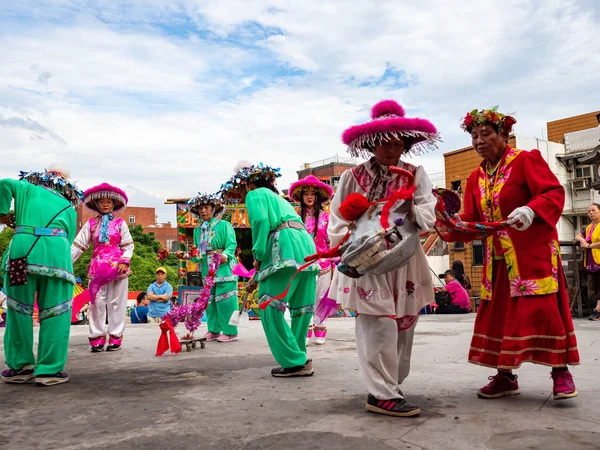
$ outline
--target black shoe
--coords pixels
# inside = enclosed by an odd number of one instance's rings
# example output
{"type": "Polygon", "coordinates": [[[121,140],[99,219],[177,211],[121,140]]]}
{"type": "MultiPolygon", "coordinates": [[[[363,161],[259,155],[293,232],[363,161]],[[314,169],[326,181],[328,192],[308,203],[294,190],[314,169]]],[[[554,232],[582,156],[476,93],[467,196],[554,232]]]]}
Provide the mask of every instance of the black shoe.
{"type": "Polygon", "coordinates": [[[35,380],[36,385],[41,386],[50,386],[64,383],[69,381],[69,375],[65,372],[61,372],[51,375],[36,375],[35,380]]]}
{"type": "Polygon", "coordinates": [[[121,346],[116,344],[109,344],[106,349],[107,352],[116,351],[120,350],[121,348],[121,346]]]}
{"type": "Polygon", "coordinates": [[[26,383],[34,378],[34,369],[26,369],[24,368],[19,370],[9,369],[3,370],[1,376],[2,380],[7,383],[20,384],[26,383]]]}
{"type": "Polygon", "coordinates": [[[314,370],[312,366],[312,360],[308,359],[304,365],[297,366],[289,368],[284,368],[280,367],[272,369],[271,374],[275,377],[302,377],[311,376],[314,374],[314,370]]]}
{"type": "Polygon", "coordinates": [[[600,320],[600,311],[599,311],[595,309],[589,317],[589,320],[596,321],[600,320]]]}
{"type": "Polygon", "coordinates": [[[96,345],[98,346],[93,346],[91,347],[91,351],[92,353],[96,353],[104,351],[104,346],[102,345],[96,345]]]}
{"type": "Polygon", "coordinates": [[[410,417],[419,415],[421,411],[418,406],[409,404],[404,398],[384,400],[379,400],[369,393],[366,406],[369,411],[381,414],[399,417],[410,417]]]}

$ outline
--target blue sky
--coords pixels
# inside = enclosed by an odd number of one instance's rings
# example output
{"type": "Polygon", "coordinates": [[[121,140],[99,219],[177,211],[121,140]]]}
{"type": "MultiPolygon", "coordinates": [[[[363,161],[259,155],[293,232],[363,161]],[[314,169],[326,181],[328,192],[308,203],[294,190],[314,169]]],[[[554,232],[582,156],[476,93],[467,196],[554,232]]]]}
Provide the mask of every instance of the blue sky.
{"type": "Polygon", "coordinates": [[[548,2],[516,0],[451,3],[443,0],[403,1],[334,1],[182,0],[165,2],[157,0],[95,0],[0,1],[0,151],[3,157],[0,176],[14,177],[20,169],[36,169],[55,163],[67,166],[83,188],[104,181],[126,187],[136,205],[157,207],[161,220],[173,220],[171,208],[162,206],[163,199],[216,190],[240,159],[280,166],[284,175],[279,184],[286,189],[303,163],[346,152],[339,138],[344,128],[368,118],[369,108],[380,99],[394,98],[412,115],[426,117],[438,127],[443,140],[439,150],[413,160],[432,173],[443,171],[443,153],[470,144],[467,136],[458,129],[459,118],[473,108],[500,105],[500,111],[516,113],[518,133],[540,137],[547,121],[600,109],[597,85],[600,61],[596,38],[600,20],[595,2],[559,0],[548,2]]]}

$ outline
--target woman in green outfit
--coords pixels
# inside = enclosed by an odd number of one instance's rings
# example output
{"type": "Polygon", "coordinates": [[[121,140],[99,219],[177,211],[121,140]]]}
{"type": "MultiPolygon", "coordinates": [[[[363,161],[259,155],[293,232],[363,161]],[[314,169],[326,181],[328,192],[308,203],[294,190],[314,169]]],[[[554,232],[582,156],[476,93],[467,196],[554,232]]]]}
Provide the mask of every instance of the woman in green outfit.
{"type": "Polygon", "coordinates": [[[10,207],[14,199],[15,234],[3,258],[4,289],[8,298],[7,322],[4,338],[5,359],[8,369],[2,372],[2,380],[8,383],[25,383],[35,378],[35,384],[45,386],[55,385],[68,381],[69,377],[64,370],[67,358],[71,320],[71,300],[75,281],[70,253],[70,249],[76,233],[76,213],[74,208],[83,197],[83,193],[62,174],[57,171],[21,172],[19,181],[8,179],[0,180],[0,223],[10,223],[10,207]],[[34,303],[36,299],[39,309],[40,331],[36,358],[33,351],[34,343],[33,323],[34,303]],[[20,259],[27,272],[23,273],[15,269],[20,259]]]}
{"type": "MultiPolygon", "coordinates": [[[[237,263],[235,252],[237,245],[235,230],[229,222],[220,219],[214,216],[223,210],[222,202],[216,196],[203,193],[189,200],[190,210],[200,217],[201,225],[194,229],[194,244],[199,250],[198,258],[192,257],[192,261],[201,263],[202,277],[206,277],[209,269],[209,264],[213,254],[220,254],[220,262],[215,279],[215,284],[210,296],[209,304],[206,311],[208,331],[204,337],[209,341],[230,342],[239,340],[237,327],[228,325],[232,315],[238,308],[238,277],[232,274],[232,270],[237,263]]],[[[180,252],[178,256],[188,260],[191,255],[180,252]]]]}
{"type": "Polygon", "coordinates": [[[310,376],[314,373],[311,360],[306,357],[306,336],[313,315],[316,290],[316,279],[320,269],[318,264],[307,265],[302,271],[297,272],[305,263],[304,258],[317,252],[313,239],[305,229],[303,222],[289,202],[280,196],[274,184],[279,170],[260,165],[241,169],[233,178],[246,185],[247,194],[245,202],[252,233],[254,264],[257,271],[258,291],[261,320],[270,349],[279,366],[270,372],[275,377],[310,376]],[[287,306],[291,317],[291,329],[284,318],[284,312],[287,306]],[[281,298],[275,298],[284,293],[281,298]]]}

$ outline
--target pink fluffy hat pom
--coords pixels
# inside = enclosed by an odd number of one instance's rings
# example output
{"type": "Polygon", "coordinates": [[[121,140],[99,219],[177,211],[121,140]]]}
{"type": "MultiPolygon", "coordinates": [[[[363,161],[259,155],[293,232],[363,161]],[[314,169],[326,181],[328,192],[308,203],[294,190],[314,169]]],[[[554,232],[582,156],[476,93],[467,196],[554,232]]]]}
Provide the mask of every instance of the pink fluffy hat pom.
{"type": "Polygon", "coordinates": [[[403,140],[409,144],[404,154],[418,154],[437,149],[437,143],[440,139],[437,129],[430,121],[420,118],[407,118],[403,107],[394,100],[383,100],[374,105],[371,111],[372,120],[366,123],[353,126],[344,131],[342,135],[342,142],[348,146],[349,153],[354,157],[360,156],[364,158],[370,157],[377,142],[392,140],[403,140]]]}

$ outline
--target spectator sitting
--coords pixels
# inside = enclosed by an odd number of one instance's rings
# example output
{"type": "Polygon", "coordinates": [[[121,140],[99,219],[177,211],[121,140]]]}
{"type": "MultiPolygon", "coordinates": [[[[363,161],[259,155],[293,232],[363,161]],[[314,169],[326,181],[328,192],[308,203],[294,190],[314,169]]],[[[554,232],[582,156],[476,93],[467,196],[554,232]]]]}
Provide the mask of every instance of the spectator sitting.
{"type": "Polygon", "coordinates": [[[156,270],[156,281],[149,286],[147,292],[147,297],[150,301],[149,309],[147,315],[149,323],[160,323],[163,316],[171,310],[171,299],[173,292],[173,288],[166,280],[167,272],[164,267],[158,267],[156,270]]]}
{"type": "Polygon", "coordinates": [[[463,286],[465,290],[469,291],[471,289],[471,285],[469,277],[465,274],[463,262],[459,260],[455,260],[452,265],[452,269],[455,273],[455,279],[463,286]]]}
{"type": "Polygon", "coordinates": [[[136,302],[136,307],[132,309],[130,316],[131,322],[133,324],[144,323],[148,323],[148,309],[149,301],[145,292],[141,292],[137,297],[136,302]]]}
{"type": "Polygon", "coordinates": [[[445,287],[441,288],[442,291],[448,292],[450,299],[450,304],[438,307],[435,312],[437,314],[458,314],[469,313],[471,312],[470,299],[468,293],[458,280],[455,279],[455,272],[452,270],[447,270],[444,274],[440,274],[439,277],[444,279],[446,283],[445,287]]]}

